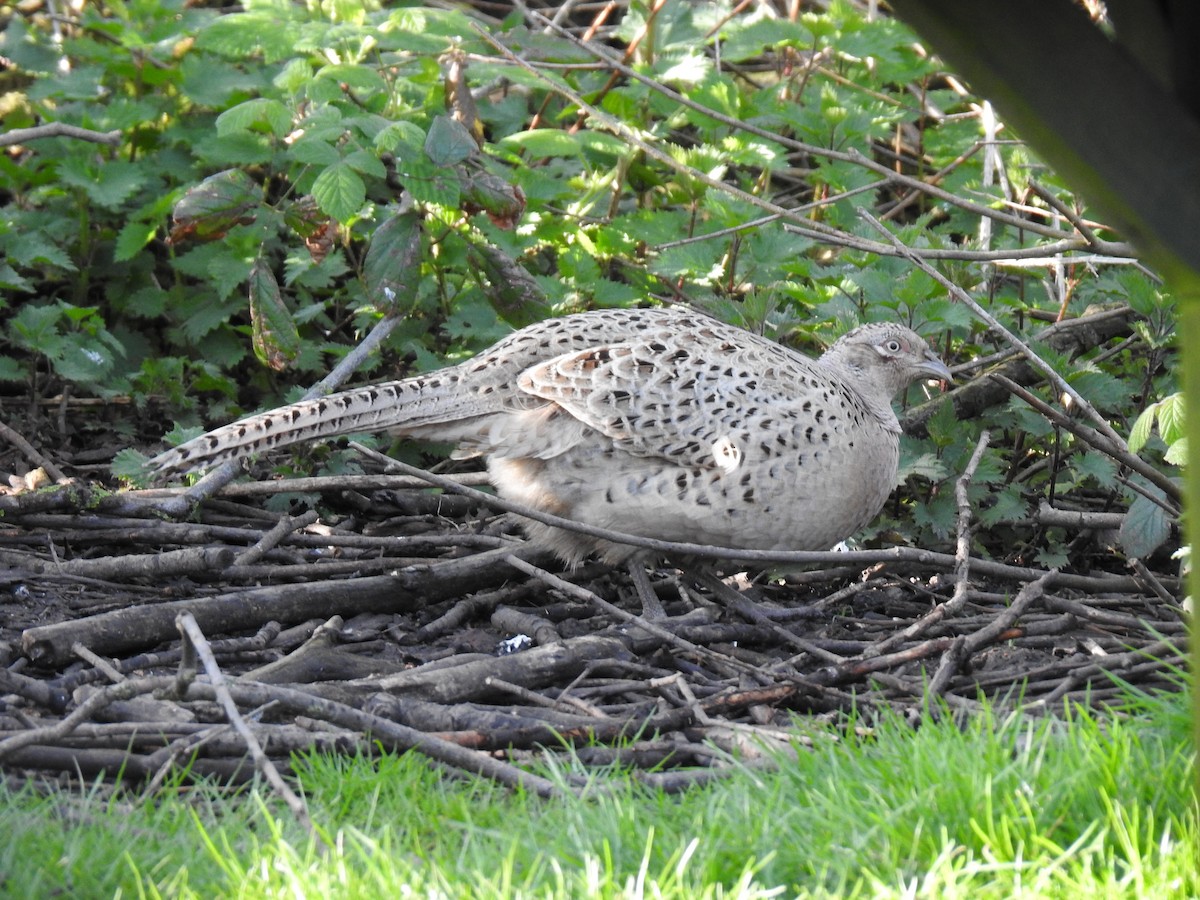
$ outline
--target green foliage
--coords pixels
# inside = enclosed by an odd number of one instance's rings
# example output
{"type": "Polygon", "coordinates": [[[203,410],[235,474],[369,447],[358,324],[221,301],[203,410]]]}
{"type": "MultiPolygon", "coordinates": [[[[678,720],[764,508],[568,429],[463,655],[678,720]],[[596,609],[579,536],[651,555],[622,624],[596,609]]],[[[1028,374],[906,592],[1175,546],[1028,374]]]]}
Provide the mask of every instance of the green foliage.
{"type": "MultiPolygon", "coordinates": [[[[216,423],[279,400],[318,377],[383,314],[405,316],[366,374],[395,374],[469,356],[513,327],[573,309],[668,300],[689,303],[812,353],[861,320],[900,319],[919,329],[951,362],[986,356],[1003,348],[966,308],[906,259],[861,248],[882,238],[858,213],[870,209],[911,246],[950,254],[975,249],[987,221],[987,250],[1027,249],[1037,234],[980,215],[987,208],[1028,209],[1020,193],[1034,177],[1068,206],[1079,205],[1022,145],[1001,144],[987,167],[977,103],[955,90],[903,25],[838,2],[789,22],[734,3],[631,5],[607,38],[617,51],[636,43],[631,62],[645,80],[609,73],[587,49],[518,15],[480,29],[465,9],[385,6],[364,0],[295,4],[258,0],[226,10],[172,1],[87,7],[76,22],[14,12],[0,36],[0,54],[11,62],[0,115],[5,130],[54,120],[122,134],[117,147],[58,138],[30,142],[0,157],[0,382],[52,395],[66,382],[77,392],[131,395],[138,407],[190,425],[216,423]],[[897,181],[894,175],[925,179],[981,206],[968,210],[897,181]],[[745,194],[799,213],[771,220],[745,194]],[[665,158],[642,151],[628,135],[636,134],[665,158]],[[586,115],[576,97],[601,111],[586,115]]],[[[903,487],[884,518],[863,537],[943,546],[957,527],[953,487],[984,427],[992,438],[969,488],[978,550],[1014,559],[1066,559],[1069,536],[1027,527],[1040,499],[1070,495],[1084,508],[1134,505],[1133,533],[1162,536],[1163,526],[1111,461],[1014,400],[960,422],[947,404],[904,446],[903,487]]],[[[937,265],[1028,342],[1049,318],[1129,304],[1138,341],[1056,356],[1041,344],[1037,350],[1104,414],[1167,467],[1183,459],[1171,346],[1174,320],[1170,297],[1137,266],[1078,267],[1066,259],[1064,291],[1047,297],[1052,271],[944,258],[937,265]]]]}
{"type": "Polygon", "coordinates": [[[1177,392],[1151,404],[1138,416],[1131,429],[1128,443],[1130,451],[1137,453],[1150,442],[1153,427],[1157,421],[1159,434],[1167,447],[1163,457],[1169,462],[1176,465],[1182,465],[1187,457],[1186,449],[1187,441],[1185,428],[1183,395],[1177,392]]]}

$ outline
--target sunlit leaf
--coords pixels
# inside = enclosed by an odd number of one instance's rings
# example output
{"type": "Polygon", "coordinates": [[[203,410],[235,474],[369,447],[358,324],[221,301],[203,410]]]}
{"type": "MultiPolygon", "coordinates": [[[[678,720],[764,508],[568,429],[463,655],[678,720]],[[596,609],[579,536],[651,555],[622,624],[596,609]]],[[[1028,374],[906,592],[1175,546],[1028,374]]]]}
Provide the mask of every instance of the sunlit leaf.
{"type": "Polygon", "coordinates": [[[360,175],[344,162],[340,162],[325,169],[315,180],[312,187],[312,195],[322,210],[340,222],[347,222],[361,209],[366,197],[365,185],[360,175]]]}

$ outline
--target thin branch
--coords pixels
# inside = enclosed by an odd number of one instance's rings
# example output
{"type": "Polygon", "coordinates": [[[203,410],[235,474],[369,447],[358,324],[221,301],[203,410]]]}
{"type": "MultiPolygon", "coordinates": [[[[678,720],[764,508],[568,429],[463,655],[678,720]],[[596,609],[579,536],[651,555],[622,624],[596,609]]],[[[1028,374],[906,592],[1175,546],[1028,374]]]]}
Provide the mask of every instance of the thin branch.
{"type": "Polygon", "coordinates": [[[1114,444],[1108,436],[1086,426],[1038,397],[1027,389],[1001,374],[993,372],[989,377],[1031,406],[1056,425],[1070,432],[1095,449],[1109,456],[1146,479],[1165,493],[1175,504],[1174,508],[1163,507],[1174,515],[1178,515],[1178,505],[1182,503],[1182,488],[1166,475],[1128,450],[1127,446],[1122,440],[1114,444]]]}
{"type": "Polygon", "coordinates": [[[63,472],[51,461],[40,453],[20,434],[4,423],[0,421],[0,439],[4,439],[21,451],[30,462],[43,469],[50,478],[57,483],[64,483],[67,479],[63,472]]]}
{"type": "Polygon", "coordinates": [[[331,848],[320,833],[315,829],[305,803],[284,780],[245,721],[228,689],[227,683],[204,634],[191,613],[185,612],[178,616],[176,622],[186,647],[190,645],[202,664],[227,720],[244,742],[257,770],[262,774],[275,793],[282,798],[296,819],[310,836],[316,839],[318,845],[327,850],[331,848]]]}
{"type": "Polygon", "coordinates": [[[60,122],[53,122],[42,125],[26,128],[14,129],[0,135],[0,146],[9,146],[52,137],[66,137],[113,146],[119,145],[122,138],[122,131],[115,130],[104,133],[60,122]]]}

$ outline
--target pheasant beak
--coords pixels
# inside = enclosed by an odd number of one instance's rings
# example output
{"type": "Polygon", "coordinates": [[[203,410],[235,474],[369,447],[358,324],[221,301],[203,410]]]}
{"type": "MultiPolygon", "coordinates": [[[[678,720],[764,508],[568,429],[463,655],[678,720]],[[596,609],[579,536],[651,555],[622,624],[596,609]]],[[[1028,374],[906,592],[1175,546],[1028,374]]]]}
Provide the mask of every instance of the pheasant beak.
{"type": "Polygon", "coordinates": [[[931,350],[926,350],[924,361],[917,366],[917,370],[923,377],[945,383],[953,383],[953,377],[951,372],[944,362],[935,355],[931,350]]]}

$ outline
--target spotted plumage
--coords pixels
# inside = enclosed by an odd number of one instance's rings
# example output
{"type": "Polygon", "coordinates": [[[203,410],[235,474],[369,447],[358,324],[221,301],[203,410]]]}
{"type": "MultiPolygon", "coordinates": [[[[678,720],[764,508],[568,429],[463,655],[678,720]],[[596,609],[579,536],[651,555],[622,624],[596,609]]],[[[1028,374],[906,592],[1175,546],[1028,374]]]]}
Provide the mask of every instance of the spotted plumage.
{"type": "MultiPolygon", "coordinates": [[[[900,427],[890,401],[916,379],[949,379],[950,372],[917,334],[899,324],[875,323],[854,328],[816,360],[696,312],[677,309],[587,311],[518,330],[472,360],[426,375],[360,388],[273,410],[215,430],[156,457],[151,464],[160,471],[195,469],[291,443],[349,433],[387,430],[411,438],[455,442],[458,457],[485,455],[492,480],[501,496],[558,515],[606,528],[663,539],[767,550],[828,548],[867,525],[882,508],[896,478],[900,427]]],[[[594,551],[612,563],[627,558],[634,550],[530,522],[529,537],[573,564],[594,551]]]]}

